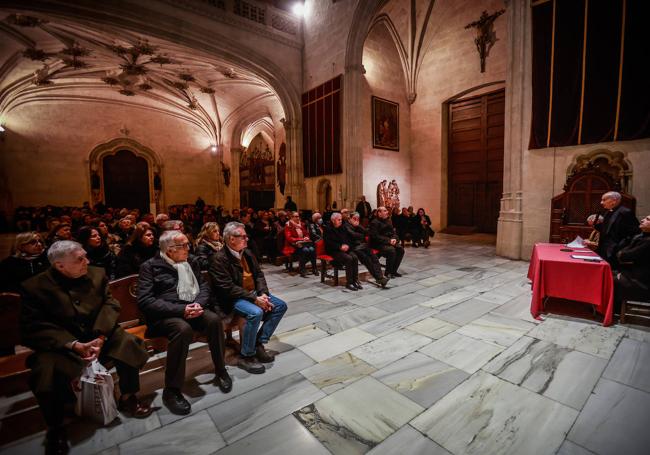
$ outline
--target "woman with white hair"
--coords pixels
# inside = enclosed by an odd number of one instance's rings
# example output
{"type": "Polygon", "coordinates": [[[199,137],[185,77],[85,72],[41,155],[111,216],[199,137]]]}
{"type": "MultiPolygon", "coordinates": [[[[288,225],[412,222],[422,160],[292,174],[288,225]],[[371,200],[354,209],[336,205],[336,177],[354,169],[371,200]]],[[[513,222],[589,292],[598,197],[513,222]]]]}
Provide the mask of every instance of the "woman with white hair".
{"type": "Polygon", "coordinates": [[[33,276],[46,270],[50,265],[45,252],[44,242],[38,233],[33,231],[17,234],[11,251],[11,255],[0,262],[0,292],[18,292],[19,288],[21,282],[33,276]]]}
{"type": "Polygon", "coordinates": [[[145,317],[150,336],[166,336],[169,341],[167,352],[167,363],[165,373],[165,387],[163,391],[163,402],[173,414],[185,415],[191,412],[191,405],[184,397],[181,391],[185,378],[185,366],[190,344],[193,340],[194,331],[202,332],[207,336],[210,352],[215,369],[215,383],[224,394],[232,390],[232,381],[226,369],[224,358],[224,335],[221,319],[214,311],[209,286],[202,276],[199,262],[193,257],[189,256],[190,243],[186,235],[179,231],[165,231],[159,239],[160,253],[147,261],[140,267],[138,286],[138,304],[145,317]]]}

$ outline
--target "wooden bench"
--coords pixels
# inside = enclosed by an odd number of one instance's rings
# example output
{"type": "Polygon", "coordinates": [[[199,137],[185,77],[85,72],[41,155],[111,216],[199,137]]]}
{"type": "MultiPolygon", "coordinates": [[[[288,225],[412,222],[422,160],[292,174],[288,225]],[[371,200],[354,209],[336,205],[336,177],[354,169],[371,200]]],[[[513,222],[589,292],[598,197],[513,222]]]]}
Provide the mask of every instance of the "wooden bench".
{"type": "MultiPolygon", "coordinates": [[[[20,316],[21,295],[14,293],[0,293],[0,352],[7,354],[0,357],[0,389],[4,395],[14,395],[29,390],[27,381],[30,369],[26,366],[26,359],[33,352],[29,349],[21,346],[20,326],[19,322],[20,316]]],[[[144,340],[147,349],[149,353],[165,352],[167,348],[167,337],[148,337],[145,322],[137,304],[137,285],[138,275],[132,275],[109,282],[109,289],[112,295],[120,302],[121,308],[117,323],[128,332],[144,340]]],[[[245,318],[238,316],[222,316],[226,338],[226,342],[238,350],[238,344],[233,338],[232,334],[234,330],[238,330],[241,336],[245,322],[245,318]]],[[[195,341],[206,341],[202,335],[196,334],[195,341]]]]}

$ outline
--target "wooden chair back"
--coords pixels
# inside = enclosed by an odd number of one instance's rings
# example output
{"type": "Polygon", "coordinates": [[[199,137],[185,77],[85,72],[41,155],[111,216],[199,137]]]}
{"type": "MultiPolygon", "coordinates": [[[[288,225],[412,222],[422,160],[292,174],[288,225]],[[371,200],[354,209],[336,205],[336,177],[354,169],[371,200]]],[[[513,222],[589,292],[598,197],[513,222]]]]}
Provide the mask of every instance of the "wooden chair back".
{"type": "Polygon", "coordinates": [[[118,319],[119,324],[134,321],[141,322],[143,318],[137,303],[137,291],[138,275],[134,274],[109,282],[109,289],[114,298],[115,298],[120,302],[121,308],[120,315],[118,319]]]}
{"type": "Polygon", "coordinates": [[[2,292],[0,296],[0,352],[13,352],[15,346],[20,344],[21,339],[19,322],[21,307],[21,296],[16,293],[6,293],[2,292]]]}

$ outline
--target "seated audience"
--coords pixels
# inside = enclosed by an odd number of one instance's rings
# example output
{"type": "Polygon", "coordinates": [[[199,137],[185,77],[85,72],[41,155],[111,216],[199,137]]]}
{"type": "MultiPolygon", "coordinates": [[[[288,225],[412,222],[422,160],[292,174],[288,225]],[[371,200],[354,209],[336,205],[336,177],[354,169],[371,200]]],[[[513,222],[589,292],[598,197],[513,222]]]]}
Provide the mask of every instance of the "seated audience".
{"type": "Polygon", "coordinates": [[[308,228],[309,236],[312,240],[315,243],[323,239],[323,220],[322,215],[318,212],[312,213],[312,220],[310,224],[309,222],[308,228]]]}
{"type": "Polygon", "coordinates": [[[262,211],[261,215],[254,225],[254,234],[256,242],[260,250],[260,253],[267,256],[272,263],[274,262],[278,254],[276,244],[276,231],[271,220],[271,214],[267,211],[262,211]]]}
{"type": "Polygon", "coordinates": [[[346,275],[346,288],[350,290],[355,291],[363,289],[358,279],[358,264],[357,257],[352,249],[353,241],[344,225],[341,213],[336,212],[331,215],[330,224],[325,227],[324,234],[325,247],[327,254],[331,256],[336,263],[345,267],[346,275]]]}
{"type": "Polygon", "coordinates": [[[19,292],[21,282],[46,270],[50,265],[45,252],[44,242],[38,233],[34,232],[24,232],[17,235],[11,250],[11,255],[0,262],[0,292],[19,292]]]}
{"type": "Polygon", "coordinates": [[[599,242],[597,250],[598,254],[609,263],[613,269],[617,268],[617,261],[616,254],[618,250],[617,245],[624,240],[639,233],[638,221],[631,211],[631,210],[621,205],[622,197],[620,193],[612,191],[602,195],[600,204],[607,211],[602,222],[595,221],[593,226],[600,234],[599,242]]]}
{"type": "Polygon", "coordinates": [[[61,223],[55,224],[50,231],[47,239],[48,245],[50,245],[57,241],[62,240],[73,240],[71,226],[68,222],[61,222],[61,223]]]}
{"type": "Polygon", "coordinates": [[[169,222],[169,216],[165,213],[160,213],[156,215],[155,219],[155,223],[156,237],[160,237],[160,236],[164,230],[164,225],[168,220],[169,222]]]}
{"type": "Polygon", "coordinates": [[[252,215],[250,211],[242,209],[240,221],[245,227],[246,233],[248,236],[248,247],[250,251],[254,254],[259,263],[260,259],[261,261],[260,250],[255,237],[254,223],[252,219],[252,215]]]}
{"type": "Polygon", "coordinates": [[[390,278],[403,276],[398,271],[400,265],[404,255],[404,248],[399,245],[399,238],[389,219],[389,211],[384,207],[377,208],[377,217],[371,221],[369,228],[370,246],[375,249],[379,250],[380,255],[386,258],[386,270],[385,275],[390,278]]]}
{"type": "Polygon", "coordinates": [[[424,208],[419,208],[417,212],[415,225],[415,229],[417,242],[422,244],[425,248],[428,248],[430,244],[429,238],[433,236],[434,232],[431,227],[431,221],[429,216],[425,212],[424,208]]]}
{"type": "Polygon", "coordinates": [[[215,253],[223,248],[223,244],[218,223],[214,222],[207,222],[202,228],[197,237],[195,252],[196,257],[199,262],[202,271],[208,270],[210,259],[215,253]]]}
{"type": "Polygon", "coordinates": [[[125,216],[119,220],[115,228],[115,233],[120,239],[119,243],[123,245],[126,241],[127,242],[131,235],[134,230],[134,223],[132,223],[131,217],[125,216]]]}
{"type": "Polygon", "coordinates": [[[116,265],[116,277],[118,278],[138,273],[141,264],[154,256],[158,250],[155,240],[153,230],[140,227],[136,227],[131,236],[124,246],[117,258],[116,265]]]}
{"type": "Polygon", "coordinates": [[[203,332],[207,337],[210,351],[215,370],[215,382],[224,394],[232,390],[232,381],[226,369],[224,358],[224,335],[221,319],[213,310],[208,283],[203,279],[198,261],[189,256],[189,240],[181,231],[166,231],[160,238],[160,253],[147,261],[141,266],[138,283],[138,306],[144,315],[150,336],[164,336],[168,338],[167,361],[165,371],[165,387],[163,391],[163,402],[173,414],[186,415],[191,411],[191,405],[184,397],[181,391],[185,378],[185,366],[190,344],[193,340],[194,331],[203,332]]]}
{"type": "Polygon", "coordinates": [[[261,374],[266,370],[263,364],[274,361],[274,355],[266,351],[265,347],[287,309],[286,303],[270,293],[263,273],[256,259],[247,248],[247,237],[244,226],[237,222],[230,222],[224,229],[224,237],[225,247],[214,255],[210,263],[209,272],[213,292],[223,312],[227,314],[234,312],[243,316],[246,320],[243,334],[239,333],[241,349],[237,365],[250,373],[261,374]]]}
{"type": "Polygon", "coordinates": [[[49,249],[48,258],[52,266],[46,271],[24,282],[21,310],[21,327],[22,343],[35,352],[26,360],[31,372],[29,384],[36,398],[48,428],[46,439],[46,453],[67,453],[68,445],[64,427],[64,404],[73,398],[70,382],[80,376],[87,362],[96,359],[103,363],[108,359],[112,360],[118,373],[121,396],[118,407],[121,411],[133,417],[144,418],[153,413],[151,408],[139,402],[135,395],[139,390],[139,370],[147,361],[148,355],[140,339],[125,332],[117,323],[120,306],[107,289],[108,281],[102,268],[89,267],[85,252],[79,243],[71,241],[57,241],[49,249]]]}
{"type": "Polygon", "coordinates": [[[290,219],[287,223],[284,230],[285,242],[283,253],[286,256],[296,255],[299,262],[299,272],[301,277],[306,277],[306,270],[305,266],[308,260],[312,266],[312,274],[319,275],[316,258],[315,247],[309,236],[309,232],[305,226],[301,221],[298,212],[293,211],[290,219]]]}
{"type": "Polygon", "coordinates": [[[389,279],[385,277],[381,269],[381,266],[377,257],[372,251],[368,245],[367,240],[367,230],[361,224],[361,218],[359,213],[353,212],[350,218],[350,222],[344,224],[352,241],[352,250],[359,260],[368,270],[376,281],[379,286],[385,287],[389,279]]]}
{"type": "Polygon", "coordinates": [[[103,268],[109,280],[115,279],[116,257],[109,248],[104,238],[100,235],[99,230],[88,226],[84,226],[79,231],[77,235],[77,239],[86,252],[89,265],[103,268]]]}
{"type": "Polygon", "coordinates": [[[639,227],[642,232],[627,241],[617,253],[617,259],[620,268],[618,272],[614,272],[615,298],[615,312],[619,314],[622,301],[626,300],[648,302],[650,301],[650,214],[642,219],[639,227]]]}

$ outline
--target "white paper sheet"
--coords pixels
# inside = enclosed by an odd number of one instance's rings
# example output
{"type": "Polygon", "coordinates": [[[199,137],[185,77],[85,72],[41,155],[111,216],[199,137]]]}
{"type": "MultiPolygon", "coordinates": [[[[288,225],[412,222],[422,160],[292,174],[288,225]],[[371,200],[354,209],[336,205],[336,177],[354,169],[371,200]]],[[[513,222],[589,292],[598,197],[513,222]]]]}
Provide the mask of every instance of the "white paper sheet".
{"type": "Polygon", "coordinates": [[[577,259],[596,259],[601,260],[603,259],[596,255],[586,256],[588,255],[571,255],[572,258],[577,259]]]}
{"type": "Polygon", "coordinates": [[[585,248],[584,241],[580,236],[577,236],[574,240],[566,245],[567,247],[574,248],[585,248]]]}

